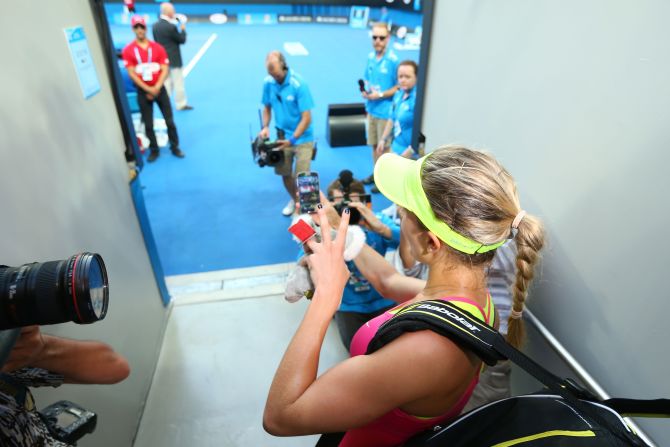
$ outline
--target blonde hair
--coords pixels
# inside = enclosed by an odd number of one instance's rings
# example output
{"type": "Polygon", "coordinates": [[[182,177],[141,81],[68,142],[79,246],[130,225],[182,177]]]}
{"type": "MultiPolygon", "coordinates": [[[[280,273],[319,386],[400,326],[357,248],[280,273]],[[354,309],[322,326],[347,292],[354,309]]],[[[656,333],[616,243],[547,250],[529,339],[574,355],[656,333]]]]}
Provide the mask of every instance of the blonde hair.
{"type": "MultiPolygon", "coordinates": [[[[495,243],[514,236],[517,246],[516,279],[512,289],[513,301],[512,310],[519,313],[523,310],[530,283],[534,275],[534,267],[539,259],[539,253],[544,244],[544,230],[540,219],[528,214],[524,216],[514,234],[511,227],[513,221],[521,210],[515,181],[506,169],[491,155],[463,147],[445,146],[435,150],[425,161],[422,170],[422,186],[435,215],[446,223],[455,231],[466,237],[486,245],[495,243]]],[[[446,246],[461,262],[471,265],[479,265],[492,261],[495,251],[470,255],[446,246]]],[[[525,334],[521,318],[509,318],[507,340],[516,347],[521,346],[525,334]]]]}

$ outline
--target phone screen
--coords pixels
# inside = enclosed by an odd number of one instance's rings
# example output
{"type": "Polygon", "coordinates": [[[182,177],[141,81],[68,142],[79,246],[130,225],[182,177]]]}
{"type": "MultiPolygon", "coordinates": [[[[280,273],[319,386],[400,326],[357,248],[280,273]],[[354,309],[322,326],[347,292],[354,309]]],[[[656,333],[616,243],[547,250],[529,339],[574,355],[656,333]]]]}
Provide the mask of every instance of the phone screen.
{"type": "Polygon", "coordinates": [[[302,213],[314,212],[320,200],[319,191],[319,180],[317,172],[300,172],[297,177],[297,185],[299,197],[300,211],[302,213]]]}

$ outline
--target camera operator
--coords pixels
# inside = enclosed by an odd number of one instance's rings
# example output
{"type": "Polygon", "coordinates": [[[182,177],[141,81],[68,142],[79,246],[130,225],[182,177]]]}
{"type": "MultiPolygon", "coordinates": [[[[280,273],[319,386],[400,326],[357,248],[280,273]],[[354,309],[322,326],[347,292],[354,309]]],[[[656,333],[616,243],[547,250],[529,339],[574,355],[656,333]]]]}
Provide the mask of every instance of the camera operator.
{"type": "MultiPolygon", "coordinates": [[[[0,445],[5,446],[56,446],[60,447],[69,445],[54,438],[37,411],[32,395],[28,387],[50,386],[57,387],[63,383],[84,384],[113,384],[124,380],[129,374],[129,366],[125,358],[120,355],[107,345],[97,341],[78,341],[41,333],[39,326],[28,326],[20,329],[20,334],[0,372],[0,445]]],[[[3,343],[13,343],[7,336],[11,331],[3,331],[3,343]]]]}
{"type": "Polygon", "coordinates": [[[314,149],[313,129],[311,123],[311,110],[314,106],[310,91],[303,78],[288,67],[284,55],[278,51],[272,51],[266,57],[266,67],[269,75],[265,78],[263,86],[262,102],[264,106],[262,116],[262,128],[259,134],[261,138],[267,139],[270,135],[269,128],[273,111],[275,115],[275,125],[287,138],[280,136],[278,148],[284,152],[284,158],[283,162],[275,166],[275,173],[282,176],[283,184],[291,199],[281,213],[286,216],[292,215],[295,210],[296,185],[295,173],[309,171],[314,149]],[[293,169],[293,161],[295,157],[295,169],[293,169]]]}

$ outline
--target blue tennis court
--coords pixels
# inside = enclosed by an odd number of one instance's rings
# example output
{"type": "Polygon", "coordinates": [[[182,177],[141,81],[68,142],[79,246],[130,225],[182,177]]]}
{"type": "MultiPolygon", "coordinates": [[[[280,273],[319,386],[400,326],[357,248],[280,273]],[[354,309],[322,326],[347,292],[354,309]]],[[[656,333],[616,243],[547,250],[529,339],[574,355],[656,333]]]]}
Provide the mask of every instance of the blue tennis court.
{"type": "MultiPolygon", "coordinates": [[[[175,111],[175,119],[186,158],[177,160],[165,148],[156,162],[144,166],[141,176],[146,206],[165,274],[171,275],[290,262],[294,260],[298,249],[287,231],[290,219],[280,214],[288,198],[279,178],[269,167],[261,168],[253,163],[250,147],[250,131],[255,136],[259,129],[259,112],[262,82],[266,74],[264,60],[269,50],[278,49],[285,52],[290,67],[301,74],[309,85],[315,102],[312,116],[319,152],[311,168],[320,173],[322,190],[344,169],[351,169],[358,179],[370,175],[372,166],[371,149],[365,146],[330,148],[326,140],[327,104],[361,102],[356,80],[362,77],[366,58],[371,48],[368,30],[328,24],[287,24],[259,25],[188,23],[188,39],[182,50],[185,67],[210,39],[211,44],[187,75],[186,86],[189,102],[196,108],[191,111],[175,111]],[[304,47],[307,55],[292,55],[284,51],[286,43],[304,47]]],[[[117,48],[135,38],[129,25],[111,24],[113,38],[117,48]]],[[[401,59],[418,59],[418,50],[395,50],[401,59]]],[[[376,194],[373,198],[373,208],[379,210],[390,204],[383,196],[376,194]]],[[[109,15],[118,12],[119,5],[108,5],[109,15]]]]}

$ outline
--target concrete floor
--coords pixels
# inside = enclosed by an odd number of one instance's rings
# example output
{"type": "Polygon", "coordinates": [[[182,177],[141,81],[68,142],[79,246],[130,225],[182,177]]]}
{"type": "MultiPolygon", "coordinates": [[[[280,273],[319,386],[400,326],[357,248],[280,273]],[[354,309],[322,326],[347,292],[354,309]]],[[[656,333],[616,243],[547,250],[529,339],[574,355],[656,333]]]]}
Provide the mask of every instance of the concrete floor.
{"type": "MultiPolygon", "coordinates": [[[[238,446],[313,446],[319,437],[276,438],[264,433],[262,426],[262,413],[268,390],[276,368],[308,304],[306,299],[292,305],[283,299],[283,284],[291,263],[273,266],[173,277],[166,279],[174,299],[155,375],[134,445],[136,447],[203,446],[231,447],[238,446]]],[[[335,326],[331,325],[321,355],[320,372],[347,357],[335,326]]]]}

